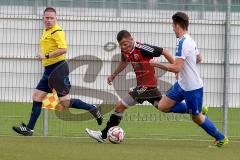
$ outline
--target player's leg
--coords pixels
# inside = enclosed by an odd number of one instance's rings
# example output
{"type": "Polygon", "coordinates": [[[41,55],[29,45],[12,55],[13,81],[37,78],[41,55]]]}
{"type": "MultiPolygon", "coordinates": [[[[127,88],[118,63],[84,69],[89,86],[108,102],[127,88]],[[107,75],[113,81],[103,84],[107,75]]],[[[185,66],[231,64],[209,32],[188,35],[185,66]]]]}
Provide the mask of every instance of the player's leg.
{"type": "Polygon", "coordinates": [[[22,125],[18,127],[19,126],[12,126],[13,130],[20,134],[27,136],[31,136],[32,135],[34,131],[33,130],[38,119],[41,112],[42,99],[46,96],[47,92],[42,91],[37,89],[35,89],[35,90],[32,97],[33,101],[32,110],[30,117],[29,122],[26,126],[23,122],[22,125]]]}
{"type": "Polygon", "coordinates": [[[32,97],[33,101],[33,103],[32,110],[29,122],[27,126],[29,128],[33,130],[37,121],[38,118],[41,112],[42,101],[43,99],[47,94],[47,92],[41,90],[35,89],[35,90],[32,97]]]}
{"type": "Polygon", "coordinates": [[[43,99],[47,94],[47,93],[51,92],[51,91],[48,85],[48,78],[50,71],[46,69],[45,70],[42,77],[33,93],[32,98],[33,102],[32,107],[32,111],[30,116],[29,123],[26,125],[23,123],[20,127],[16,126],[12,126],[13,130],[20,134],[27,136],[31,136],[33,134],[33,130],[41,112],[42,101],[43,99]]]}
{"type": "Polygon", "coordinates": [[[140,101],[136,100],[140,103],[142,103],[146,100],[150,103],[157,109],[158,109],[158,104],[161,99],[162,99],[162,95],[158,88],[156,87],[152,87],[154,88],[149,88],[143,93],[143,97],[141,97],[140,101]]]}
{"type": "Polygon", "coordinates": [[[111,115],[107,123],[105,128],[101,131],[102,133],[102,138],[105,139],[107,138],[107,133],[108,131],[111,127],[119,125],[121,121],[123,114],[123,113],[127,107],[127,104],[125,104],[120,101],[120,102],[117,103],[115,109],[115,110],[111,115]]]}
{"type": "Polygon", "coordinates": [[[174,106],[176,103],[177,102],[171,99],[166,96],[163,96],[161,100],[159,101],[158,105],[158,109],[163,112],[167,113],[171,111],[169,110],[173,107],[171,106],[174,106]]]}
{"type": "Polygon", "coordinates": [[[192,118],[192,120],[202,128],[210,135],[216,139],[217,143],[216,145],[220,148],[223,144],[227,144],[228,143],[228,139],[220,132],[212,121],[206,116],[202,114],[203,93],[203,88],[201,88],[196,90],[188,92],[185,93],[186,101],[186,103],[191,110],[192,118]]]}
{"type": "Polygon", "coordinates": [[[115,110],[110,117],[107,123],[105,128],[100,132],[101,131],[96,131],[86,128],[86,131],[89,136],[97,140],[98,142],[103,143],[107,137],[107,133],[108,131],[111,127],[119,125],[121,121],[123,113],[127,108],[128,106],[132,106],[138,103],[137,102],[129,93],[128,95],[124,97],[121,101],[116,104],[115,109],[115,110]]]}
{"type": "Polygon", "coordinates": [[[192,115],[192,120],[208,133],[209,135],[215,138],[215,143],[214,145],[218,146],[216,147],[221,147],[225,144],[226,144],[229,142],[228,138],[223,135],[217,128],[213,122],[206,116],[201,113],[197,115],[192,115]]]}
{"type": "Polygon", "coordinates": [[[69,94],[71,88],[71,84],[69,78],[69,68],[67,62],[63,61],[55,65],[55,67],[53,68],[48,80],[50,88],[55,89],[57,92],[60,102],[63,107],[68,107],[77,109],[81,109],[89,111],[96,119],[98,124],[101,125],[102,123],[102,115],[99,108],[94,105],[93,105],[86,103],[79,99],[70,98],[68,94],[69,94]]]}
{"type": "MultiPolygon", "coordinates": [[[[151,96],[151,94],[149,94],[147,88],[143,88],[139,86],[137,86],[132,90],[124,97],[123,97],[121,101],[116,104],[115,110],[113,114],[111,115],[109,120],[107,123],[106,127],[101,131],[102,133],[102,138],[105,139],[107,138],[107,133],[108,131],[111,127],[119,125],[121,121],[123,114],[123,113],[129,106],[133,106],[137,104],[138,103],[142,103],[149,97],[147,96],[151,96]]],[[[161,95],[160,92],[159,94],[161,95]]],[[[155,96],[154,94],[153,96],[155,96]]]]}
{"type": "Polygon", "coordinates": [[[98,124],[101,125],[102,123],[102,119],[103,121],[102,115],[100,110],[97,106],[86,103],[79,99],[74,99],[69,97],[69,95],[64,95],[66,96],[59,95],[59,99],[62,106],[64,107],[68,107],[77,109],[81,109],[89,111],[95,118],[96,119],[98,124]]]}
{"type": "Polygon", "coordinates": [[[41,112],[42,101],[45,96],[52,91],[51,90],[49,87],[48,82],[48,78],[51,70],[47,69],[44,70],[43,76],[39,82],[34,92],[32,97],[33,101],[32,111],[31,114],[29,122],[27,126],[29,128],[32,130],[34,129],[36,123],[39,116],[41,112]]]}
{"type": "Polygon", "coordinates": [[[158,109],[162,111],[167,113],[171,112],[176,113],[189,113],[189,110],[185,102],[181,102],[184,100],[183,91],[179,85],[177,84],[179,83],[175,83],[168,91],[165,97],[164,95],[163,97],[160,101],[158,105],[158,109]]]}

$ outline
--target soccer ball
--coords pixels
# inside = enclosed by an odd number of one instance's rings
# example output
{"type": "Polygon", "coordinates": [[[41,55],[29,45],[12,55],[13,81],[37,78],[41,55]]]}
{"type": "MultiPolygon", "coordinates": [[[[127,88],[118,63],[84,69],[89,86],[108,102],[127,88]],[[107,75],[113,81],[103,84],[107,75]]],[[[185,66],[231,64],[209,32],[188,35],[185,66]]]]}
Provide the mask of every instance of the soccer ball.
{"type": "Polygon", "coordinates": [[[124,140],[125,134],[124,130],[120,127],[119,126],[116,126],[112,127],[109,129],[107,134],[108,136],[109,141],[114,144],[118,144],[122,142],[124,140]]]}

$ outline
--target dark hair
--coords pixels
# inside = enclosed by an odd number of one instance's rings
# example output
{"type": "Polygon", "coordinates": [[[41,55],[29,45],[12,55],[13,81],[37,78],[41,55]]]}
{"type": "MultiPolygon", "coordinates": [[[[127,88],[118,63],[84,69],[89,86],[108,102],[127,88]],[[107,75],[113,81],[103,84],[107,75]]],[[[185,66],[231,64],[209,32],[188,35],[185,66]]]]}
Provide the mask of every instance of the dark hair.
{"type": "Polygon", "coordinates": [[[187,30],[188,30],[189,22],[189,18],[187,14],[183,12],[179,12],[175,13],[172,17],[173,23],[176,24],[180,25],[181,28],[187,30]]]}
{"type": "Polygon", "coordinates": [[[44,13],[47,12],[54,12],[56,15],[56,10],[55,9],[51,7],[47,7],[44,11],[44,13]]]}
{"type": "Polygon", "coordinates": [[[128,30],[120,30],[122,31],[118,32],[117,37],[117,41],[119,42],[124,38],[132,37],[131,36],[130,32],[126,31],[128,30]]]}

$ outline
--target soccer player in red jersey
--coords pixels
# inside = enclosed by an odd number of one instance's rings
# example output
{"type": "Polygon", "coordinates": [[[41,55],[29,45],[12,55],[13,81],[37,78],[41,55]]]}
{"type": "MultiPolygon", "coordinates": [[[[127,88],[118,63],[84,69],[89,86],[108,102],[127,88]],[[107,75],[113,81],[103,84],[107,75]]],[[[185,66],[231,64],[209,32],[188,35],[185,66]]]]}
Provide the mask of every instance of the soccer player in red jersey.
{"type": "Polygon", "coordinates": [[[150,65],[149,61],[154,57],[158,57],[162,55],[171,63],[174,63],[174,58],[167,50],[160,47],[140,43],[135,41],[129,32],[125,30],[121,30],[117,36],[117,40],[120,46],[121,50],[121,60],[117,66],[115,70],[107,79],[108,84],[111,85],[115,77],[122,71],[126,68],[129,61],[132,65],[135,73],[136,74],[137,86],[133,89],[123,98],[116,104],[115,110],[113,114],[111,115],[109,120],[105,128],[101,131],[96,131],[86,128],[86,131],[89,136],[95,139],[99,142],[103,143],[107,137],[107,133],[110,128],[119,125],[122,118],[123,113],[128,106],[132,106],[138,103],[142,103],[145,101],[147,101],[157,108],[158,103],[162,97],[160,92],[157,87],[157,79],[155,75],[155,71],[154,67],[150,65]]]}

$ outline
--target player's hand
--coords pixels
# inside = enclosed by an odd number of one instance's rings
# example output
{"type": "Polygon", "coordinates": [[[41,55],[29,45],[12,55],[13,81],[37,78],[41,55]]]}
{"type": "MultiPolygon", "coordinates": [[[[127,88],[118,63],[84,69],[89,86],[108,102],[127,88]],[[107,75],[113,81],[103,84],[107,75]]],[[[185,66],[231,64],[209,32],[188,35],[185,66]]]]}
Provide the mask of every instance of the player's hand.
{"type": "Polygon", "coordinates": [[[113,79],[114,81],[115,76],[111,75],[107,77],[107,83],[110,85],[112,85],[113,79]]]}
{"type": "Polygon", "coordinates": [[[46,58],[45,57],[43,54],[39,53],[36,55],[36,59],[40,61],[43,61],[41,60],[46,58]]]}

